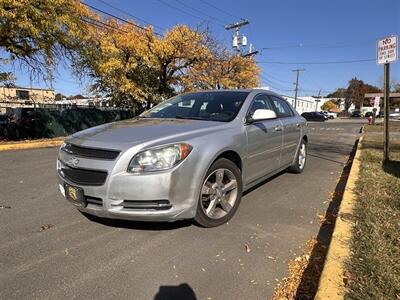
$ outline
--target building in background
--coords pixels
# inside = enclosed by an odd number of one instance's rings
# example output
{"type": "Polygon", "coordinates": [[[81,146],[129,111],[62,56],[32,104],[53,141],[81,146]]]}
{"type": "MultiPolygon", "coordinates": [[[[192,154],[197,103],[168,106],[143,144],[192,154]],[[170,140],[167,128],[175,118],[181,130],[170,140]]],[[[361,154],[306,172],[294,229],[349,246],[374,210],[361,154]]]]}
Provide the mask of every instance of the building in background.
{"type": "Polygon", "coordinates": [[[293,107],[295,107],[298,113],[301,114],[305,112],[320,111],[322,110],[321,107],[325,102],[329,101],[333,101],[337,103],[340,103],[338,109],[341,111],[345,110],[344,109],[344,99],[338,98],[329,98],[317,97],[309,96],[297,97],[297,102],[295,106],[295,98],[290,96],[283,96],[293,107]]]}
{"type": "Polygon", "coordinates": [[[11,87],[2,86],[0,89],[0,107],[33,107],[37,105],[46,104],[53,104],[55,100],[55,93],[53,89],[33,88],[28,88],[15,86],[11,87]]]}
{"type": "Polygon", "coordinates": [[[99,108],[112,107],[114,106],[112,105],[109,97],[90,97],[92,98],[74,99],[67,99],[59,100],[54,102],[57,106],[62,108],[78,106],[81,107],[95,107],[99,108]]]}

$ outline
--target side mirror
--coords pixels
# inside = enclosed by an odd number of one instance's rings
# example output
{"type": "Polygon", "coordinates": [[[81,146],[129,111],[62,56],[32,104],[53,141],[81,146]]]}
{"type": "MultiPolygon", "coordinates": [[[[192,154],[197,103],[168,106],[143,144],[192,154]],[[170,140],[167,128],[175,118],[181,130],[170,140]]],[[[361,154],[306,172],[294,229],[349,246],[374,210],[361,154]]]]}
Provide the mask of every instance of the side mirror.
{"type": "Polygon", "coordinates": [[[248,123],[252,123],[256,121],[263,120],[273,119],[277,118],[275,111],[267,109],[257,109],[253,114],[252,116],[249,116],[247,121],[248,123]]]}

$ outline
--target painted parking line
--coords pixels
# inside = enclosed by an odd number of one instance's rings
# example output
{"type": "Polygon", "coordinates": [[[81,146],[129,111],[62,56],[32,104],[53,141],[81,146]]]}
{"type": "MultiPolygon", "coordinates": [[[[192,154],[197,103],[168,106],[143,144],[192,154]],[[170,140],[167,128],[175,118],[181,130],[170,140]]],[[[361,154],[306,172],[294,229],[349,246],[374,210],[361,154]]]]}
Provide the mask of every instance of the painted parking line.
{"type": "Polygon", "coordinates": [[[312,127],[308,129],[311,130],[324,130],[339,131],[343,131],[346,129],[342,128],[336,128],[326,127],[316,128],[312,127]]]}

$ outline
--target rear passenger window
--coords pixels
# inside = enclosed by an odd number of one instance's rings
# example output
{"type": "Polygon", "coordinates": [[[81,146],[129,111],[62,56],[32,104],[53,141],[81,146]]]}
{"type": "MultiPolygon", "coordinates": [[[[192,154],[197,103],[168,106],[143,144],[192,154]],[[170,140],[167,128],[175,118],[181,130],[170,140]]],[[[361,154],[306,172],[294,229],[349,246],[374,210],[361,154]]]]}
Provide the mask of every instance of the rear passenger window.
{"type": "Polygon", "coordinates": [[[274,96],[270,96],[271,99],[276,111],[277,115],[282,118],[286,117],[290,117],[293,116],[293,113],[288,104],[283,100],[279,98],[274,96]]]}

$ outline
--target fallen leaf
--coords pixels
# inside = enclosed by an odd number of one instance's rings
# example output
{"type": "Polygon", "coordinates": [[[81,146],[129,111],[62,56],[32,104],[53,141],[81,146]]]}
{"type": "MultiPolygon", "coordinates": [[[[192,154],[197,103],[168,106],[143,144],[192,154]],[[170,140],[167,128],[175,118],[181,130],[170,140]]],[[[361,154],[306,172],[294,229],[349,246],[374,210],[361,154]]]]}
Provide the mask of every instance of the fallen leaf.
{"type": "Polygon", "coordinates": [[[40,230],[39,231],[41,232],[51,228],[52,227],[54,227],[54,225],[50,224],[45,224],[40,226],[40,230]]]}

